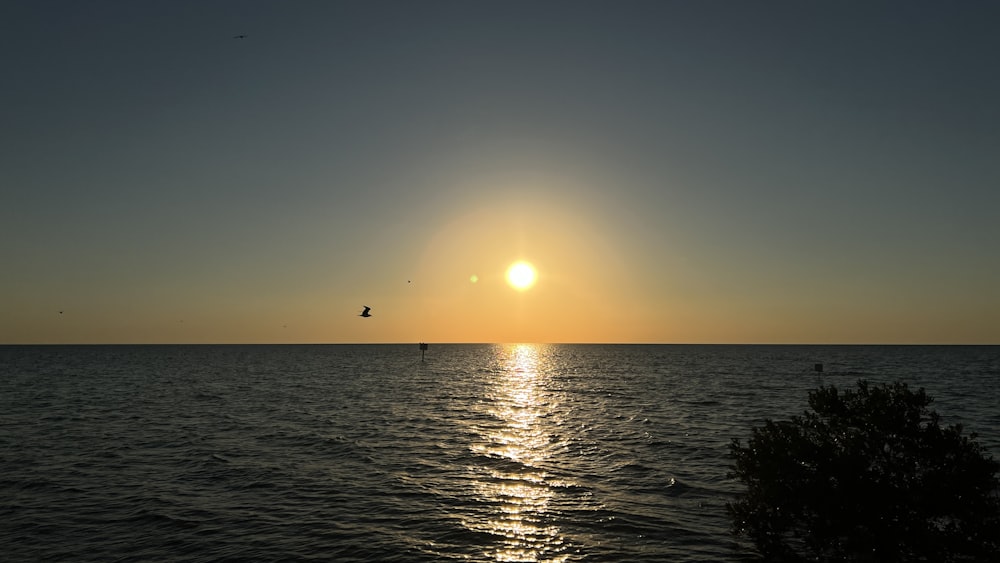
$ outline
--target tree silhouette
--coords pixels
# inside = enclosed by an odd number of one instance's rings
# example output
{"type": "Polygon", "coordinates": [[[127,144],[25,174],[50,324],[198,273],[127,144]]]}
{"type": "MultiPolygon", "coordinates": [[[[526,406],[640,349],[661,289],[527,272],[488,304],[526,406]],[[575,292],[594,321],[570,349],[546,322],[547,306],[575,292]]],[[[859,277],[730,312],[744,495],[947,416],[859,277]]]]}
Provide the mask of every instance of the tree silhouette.
{"type": "Polygon", "coordinates": [[[748,490],[726,506],[733,520],[733,533],[747,535],[768,561],[828,561],[929,562],[1000,561],[1000,497],[996,473],[1000,465],[975,441],[976,435],[964,436],[961,424],[941,428],[937,413],[928,409],[932,399],[921,389],[913,393],[904,383],[872,386],[861,380],[856,391],[822,387],[808,394],[811,411],[784,421],[765,420],[763,427],[754,428],[745,448],[737,438],[729,447],[735,462],[732,474],[744,483],[748,490]]]}

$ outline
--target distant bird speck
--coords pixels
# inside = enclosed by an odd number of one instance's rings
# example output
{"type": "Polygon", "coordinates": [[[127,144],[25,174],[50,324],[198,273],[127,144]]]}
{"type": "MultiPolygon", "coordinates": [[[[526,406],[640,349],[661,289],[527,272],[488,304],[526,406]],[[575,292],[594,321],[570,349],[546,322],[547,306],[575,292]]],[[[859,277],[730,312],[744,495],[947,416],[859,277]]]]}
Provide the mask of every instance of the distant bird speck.
{"type": "Polygon", "coordinates": [[[359,316],[364,317],[368,317],[372,316],[370,313],[370,307],[366,306],[364,306],[364,308],[362,312],[361,312],[359,316]]]}
{"type": "Polygon", "coordinates": [[[62,316],[63,312],[61,309],[59,312],[60,316],[61,314],[62,316]]]}
{"type": "Polygon", "coordinates": [[[248,37],[247,35],[243,34],[239,35],[233,36],[234,39],[244,39],[248,37]]]}

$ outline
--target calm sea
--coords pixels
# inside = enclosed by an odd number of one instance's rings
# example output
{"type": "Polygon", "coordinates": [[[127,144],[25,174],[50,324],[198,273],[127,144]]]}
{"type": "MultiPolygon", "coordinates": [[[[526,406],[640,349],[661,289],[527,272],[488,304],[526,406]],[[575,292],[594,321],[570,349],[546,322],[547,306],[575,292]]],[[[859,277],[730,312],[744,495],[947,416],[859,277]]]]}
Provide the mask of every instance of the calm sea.
{"type": "Polygon", "coordinates": [[[853,387],[859,377],[875,382],[902,380],[928,391],[945,423],[962,423],[1000,458],[1000,346],[845,346],[431,345],[423,362],[417,345],[333,345],[325,346],[0,346],[0,557],[5,561],[582,561],[749,561],[746,545],[731,537],[724,505],[740,487],[728,477],[728,444],[766,417],[785,418],[806,408],[807,392],[821,383],[853,387]],[[821,377],[812,367],[824,363],[821,377]]]}

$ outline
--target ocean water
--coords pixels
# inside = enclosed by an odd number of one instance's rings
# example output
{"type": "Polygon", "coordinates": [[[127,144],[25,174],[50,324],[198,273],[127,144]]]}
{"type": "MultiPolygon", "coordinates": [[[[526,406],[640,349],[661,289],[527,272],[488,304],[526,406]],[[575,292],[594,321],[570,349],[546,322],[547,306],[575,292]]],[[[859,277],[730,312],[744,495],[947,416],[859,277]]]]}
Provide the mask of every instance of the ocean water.
{"type": "Polygon", "coordinates": [[[526,562],[753,561],[747,544],[731,536],[724,506],[741,487],[729,477],[728,444],[767,417],[785,418],[806,409],[807,392],[821,383],[853,387],[859,377],[875,382],[899,380],[927,389],[944,423],[962,423],[1000,458],[1000,346],[843,346],[431,345],[423,362],[415,345],[245,346],[0,346],[0,557],[5,561],[522,561],[526,562]],[[823,375],[815,374],[813,364],[824,363],[823,375]]]}

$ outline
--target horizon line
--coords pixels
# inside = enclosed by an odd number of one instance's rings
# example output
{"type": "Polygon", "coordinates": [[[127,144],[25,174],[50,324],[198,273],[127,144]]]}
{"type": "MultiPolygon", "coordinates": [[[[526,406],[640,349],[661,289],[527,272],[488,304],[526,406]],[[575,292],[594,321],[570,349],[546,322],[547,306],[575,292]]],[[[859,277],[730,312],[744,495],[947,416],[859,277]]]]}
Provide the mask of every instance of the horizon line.
{"type": "Polygon", "coordinates": [[[505,342],[419,341],[405,342],[42,342],[0,343],[0,346],[286,346],[388,345],[393,346],[426,344],[433,345],[609,345],[634,346],[1000,346],[1000,343],[962,342],[786,342],[618,342],[583,341],[579,342],[538,342],[516,341],[505,342]]]}

